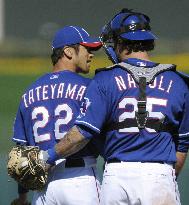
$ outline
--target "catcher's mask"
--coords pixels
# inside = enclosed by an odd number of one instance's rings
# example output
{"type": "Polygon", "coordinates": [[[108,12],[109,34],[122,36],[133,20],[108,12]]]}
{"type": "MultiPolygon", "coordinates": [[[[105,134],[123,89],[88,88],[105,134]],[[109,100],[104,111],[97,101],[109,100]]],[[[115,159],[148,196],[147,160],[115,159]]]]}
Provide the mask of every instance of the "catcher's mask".
{"type": "Polygon", "coordinates": [[[116,54],[112,46],[107,46],[106,43],[115,43],[115,40],[120,38],[121,39],[135,40],[139,41],[148,40],[154,40],[158,38],[151,32],[150,23],[150,19],[147,15],[140,13],[124,8],[124,9],[113,17],[108,24],[105,25],[102,29],[101,36],[100,34],[100,39],[102,43],[106,53],[112,61],[114,63],[118,63],[117,55],[116,54]]]}

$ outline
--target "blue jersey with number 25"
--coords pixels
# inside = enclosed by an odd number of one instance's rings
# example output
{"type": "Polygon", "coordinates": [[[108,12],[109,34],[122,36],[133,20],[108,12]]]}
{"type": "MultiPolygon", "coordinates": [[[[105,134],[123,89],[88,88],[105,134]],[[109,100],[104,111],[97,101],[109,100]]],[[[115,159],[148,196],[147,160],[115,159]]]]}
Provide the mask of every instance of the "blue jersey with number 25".
{"type": "MultiPolygon", "coordinates": [[[[105,132],[103,131],[105,126],[114,122],[120,122],[126,119],[131,119],[135,118],[135,111],[137,111],[137,101],[139,94],[138,85],[127,71],[120,68],[121,67],[118,67],[97,73],[91,82],[87,90],[85,98],[87,102],[87,108],[85,113],[81,113],[75,123],[83,129],[83,134],[86,138],[90,138],[93,136],[89,134],[89,130],[106,136],[104,150],[104,155],[106,160],[115,158],[124,161],[161,161],[169,163],[174,163],[176,160],[176,151],[187,152],[189,145],[189,94],[187,85],[181,77],[173,71],[166,71],[157,75],[153,83],[149,84],[146,89],[147,101],[147,110],[149,113],[149,118],[154,118],[164,120],[178,127],[178,136],[173,136],[168,132],[157,132],[154,130],[147,127],[139,131],[138,127],[131,127],[105,132]]],[[[128,59],[126,62],[132,65],[146,67],[149,69],[153,69],[156,64],[152,62],[139,60],[140,59],[128,59]]]]}

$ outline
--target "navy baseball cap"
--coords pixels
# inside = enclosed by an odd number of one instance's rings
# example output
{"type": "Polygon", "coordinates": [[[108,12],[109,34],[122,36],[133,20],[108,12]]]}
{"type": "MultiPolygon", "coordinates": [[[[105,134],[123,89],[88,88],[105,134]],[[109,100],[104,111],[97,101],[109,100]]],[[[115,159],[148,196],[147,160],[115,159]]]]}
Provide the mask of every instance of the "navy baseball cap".
{"type": "Polygon", "coordinates": [[[77,44],[83,45],[83,46],[92,48],[97,49],[99,49],[102,45],[102,44],[98,38],[94,38],[90,37],[90,36],[86,30],[80,27],[76,26],[65,26],[65,27],[57,31],[55,35],[52,43],[52,47],[53,49],[60,48],[66,46],[77,44]]]}
{"type": "Polygon", "coordinates": [[[150,25],[149,26],[150,21],[149,17],[145,15],[137,13],[132,13],[128,15],[127,13],[120,13],[119,15],[115,16],[115,17],[111,22],[111,26],[112,30],[119,30],[119,35],[123,38],[131,40],[154,40],[158,38],[151,32],[150,25]]]}

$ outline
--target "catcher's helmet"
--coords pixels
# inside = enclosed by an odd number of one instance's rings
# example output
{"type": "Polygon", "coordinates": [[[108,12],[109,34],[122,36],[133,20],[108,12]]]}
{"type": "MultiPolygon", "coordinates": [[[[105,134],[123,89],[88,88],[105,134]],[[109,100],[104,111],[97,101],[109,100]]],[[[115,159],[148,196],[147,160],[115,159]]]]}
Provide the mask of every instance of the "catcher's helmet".
{"type": "Polygon", "coordinates": [[[147,15],[130,10],[126,9],[123,9],[120,13],[116,14],[112,20],[107,24],[103,27],[101,35],[102,40],[105,41],[112,41],[114,38],[119,37],[124,39],[133,40],[154,40],[158,38],[151,32],[150,23],[150,19],[147,15]]]}
{"type": "Polygon", "coordinates": [[[113,47],[109,45],[108,47],[105,43],[114,43],[116,39],[122,38],[120,39],[134,40],[141,41],[150,40],[154,40],[158,38],[151,32],[150,23],[150,19],[147,15],[130,10],[125,8],[119,13],[115,15],[111,21],[102,28],[102,33],[101,31],[100,39],[103,45],[103,47],[110,60],[114,63],[118,63],[119,61],[113,47]]]}

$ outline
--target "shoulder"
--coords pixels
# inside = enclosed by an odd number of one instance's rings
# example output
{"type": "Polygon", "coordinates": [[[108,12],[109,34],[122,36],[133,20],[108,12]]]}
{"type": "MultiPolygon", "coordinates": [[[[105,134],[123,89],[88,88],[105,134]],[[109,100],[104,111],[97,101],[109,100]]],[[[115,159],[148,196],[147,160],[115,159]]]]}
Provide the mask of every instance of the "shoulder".
{"type": "Polygon", "coordinates": [[[62,77],[59,79],[63,81],[61,82],[72,83],[79,84],[88,85],[91,80],[91,79],[86,77],[83,75],[73,72],[62,72],[60,76],[62,77]]]}
{"type": "Polygon", "coordinates": [[[88,86],[91,81],[91,79],[87,77],[82,76],[84,75],[77,74],[75,73],[72,78],[68,79],[69,82],[75,84],[77,84],[81,86],[88,86]]]}
{"type": "Polygon", "coordinates": [[[164,75],[168,77],[170,77],[174,80],[179,80],[177,81],[185,83],[189,82],[189,76],[186,74],[179,71],[166,71],[164,72],[165,74],[164,75]]]}
{"type": "Polygon", "coordinates": [[[177,76],[178,74],[180,78],[181,77],[183,81],[187,84],[188,87],[189,85],[189,75],[183,72],[177,71],[176,74],[177,72],[177,76]]]}
{"type": "Polygon", "coordinates": [[[189,86],[189,76],[186,74],[182,73],[178,71],[167,71],[163,73],[163,77],[168,80],[171,81],[172,81],[175,90],[181,92],[181,91],[184,92],[188,92],[189,86]]]}
{"type": "Polygon", "coordinates": [[[116,68],[120,68],[121,67],[117,64],[115,64],[107,67],[99,68],[95,70],[95,75],[99,73],[109,72],[113,72],[116,68]]]}
{"type": "Polygon", "coordinates": [[[40,86],[40,84],[43,84],[46,80],[47,82],[48,75],[50,74],[45,74],[39,77],[34,81],[25,89],[25,93],[30,90],[38,86],[40,86]]]}
{"type": "Polygon", "coordinates": [[[87,77],[81,76],[83,75],[78,75],[78,80],[79,80],[85,84],[88,85],[91,81],[91,79],[87,77]]]}
{"type": "Polygon", "coordinates": [[[122,74],[120,73],[125,72],[118,64],[114,64],[114,65],[108,67],[100,68],[96,69],[95,72],[95,77],[93,78],[97,79],[101,78],[100,79],[108,80],[108,81],[117,74],[122,74]]]}

